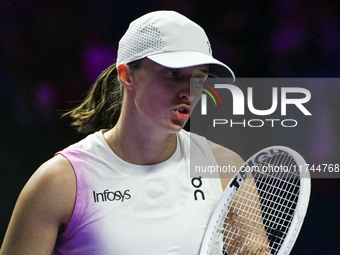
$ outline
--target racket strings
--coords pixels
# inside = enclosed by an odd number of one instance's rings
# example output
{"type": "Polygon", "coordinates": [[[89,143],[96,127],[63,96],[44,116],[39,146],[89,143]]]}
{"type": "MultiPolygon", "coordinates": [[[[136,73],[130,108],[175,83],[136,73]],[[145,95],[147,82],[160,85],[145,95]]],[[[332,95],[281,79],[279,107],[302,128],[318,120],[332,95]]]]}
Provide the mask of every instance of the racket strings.
{"type": "Polygon", "coordinates": [[[230,254],[277,254],[285,238],[294,215],[298,199],[300,184],[300,176],[293,158],[284,153],[281,153],[268,158],[258,164],[256,170],[251,173],[243,182],[229,204],[222,212],[220,216],[223,219],[217,227],[215,242],[211,247],[211,254],[221,254],[222,246],[230,254]]]}
{"type": "Polygon", "coordinates": [[[261,211],[256,194],[256,187],[253,179],[249,178],[243,182],[239,190],[235,196],[228,209],[228,214],[224,223],[224,242],[225,246],[228,251],[228,254],[271,254],[261,249],[266,242],[266,237],[265,230],[261,226],[263,225],[261,211]]]}
{"type": "Polygon", "coordinates": [[[296,171],[296,163],[292,157],[282,153],[283,154],[276,155],[261,163],[262,165],[271,166],[282,166],[276,174],[262,172],[254,175],[258,189],[260,199],[262,215],[264,224],[272,252],[271,254],[276,254],[284,241],[295,213],[295,209],[297,205],[300,187],[300,175],[298,171],[296,171]]]}

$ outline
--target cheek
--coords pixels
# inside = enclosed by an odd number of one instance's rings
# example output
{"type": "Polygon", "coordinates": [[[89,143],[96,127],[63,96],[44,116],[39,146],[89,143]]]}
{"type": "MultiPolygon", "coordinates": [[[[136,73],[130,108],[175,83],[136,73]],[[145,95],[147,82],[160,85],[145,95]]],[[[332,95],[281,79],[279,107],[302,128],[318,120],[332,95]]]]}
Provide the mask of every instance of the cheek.
{"type": "Polygon", "coordinates": [[[201,81],[196,81],[196,79],[191,79],[190,82],[190,95],[196,97],[194,98],[199,97],[200,97],[202,93],[203,85],[201,81]]]}
{"type": "Polygon", "coordinates": [[[193,98],[193,99],[190,104],[190,105],[192,108],[196,106],[197,103],[200,99],[202,94],[202,90],[197,88],[191,88],[190,93],[190,97],[193,98]]]}
{"type": "Polygon", "coordinates": [[[142,91],[138,91],[140,92],[136,94],[135,101],[135,103],[138,109],[142,111],[152,112],[156,112],[158,109],[162,108],[162,106],[166,104],[166,93],[158,88],[154,88],[150,87],[147,89],[142,91]]]}
{"type": "Polygon", "coordinates": [[[193,98],[194,97],[195,100],[200,98],[202,94],[202,90],[198,88],[194,88],[190,90],[190,94],[193,98]]]}
{"type": "Polygon", "coordinates": [[[196,99],[196,97],[194,100],[190,102],[191,112],[193,111],[197,104],[199,100],[199,98],[196,99]]]}

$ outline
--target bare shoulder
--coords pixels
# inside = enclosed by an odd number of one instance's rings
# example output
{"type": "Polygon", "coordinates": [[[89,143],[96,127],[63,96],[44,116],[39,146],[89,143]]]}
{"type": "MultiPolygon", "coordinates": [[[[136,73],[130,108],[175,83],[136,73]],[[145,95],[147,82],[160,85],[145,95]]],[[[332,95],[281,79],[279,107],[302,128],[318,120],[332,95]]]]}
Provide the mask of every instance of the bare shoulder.
{"type": "Polygon", "coordinates": [[[76,195],[76,180],[74,171],[69,161],[61,155],[57,155],[40,166],[27,183],[20,196],[32,196],[36,199],[40,199],[45,200],[44,205],[46,206],[46,210],[51,210],[57,215],[53,215],[60,218],[61,223],[68,221],[70,207],[72,213],[76,195]],[[53,201],[54,205],[48,203],[47,201],[53,201]],[[60,205],[60,209],[56,207],[60,205]]]}
{"type": "Polygon", "coordinates": [[[57,155],[40,166],[28,181],[22,191],[18,199],[13,212],[3,244],[0,254],[51,254],[58,234],[65,229],[72,215],[76,196],[76,178],[72,167],[68,160],[61,155],[57,155]]]}
{"type": "Polygon", "coordinates": [[[217,164],[222,167],[224,166],[229,171],[221,173],[220,176],[223,189],[226,187],[230,180],[233,176],[235,171],[236,171],[243,165],[244,161],[237,153],[225,147],[208,140],[207,140],[210,147],[215,157],[217,164]]]}
{"type": "Polygon", "coordinates": [[[58,155],[43,163],[32,176],[26,185],[35,184],[39,184],[42,188],[46,187],[48,189],[61,187],[59,188],[66,188],[70,186],[70,184],[75,184],[75,175],[72,167],[69,161],[62,155],[58,155]]]}

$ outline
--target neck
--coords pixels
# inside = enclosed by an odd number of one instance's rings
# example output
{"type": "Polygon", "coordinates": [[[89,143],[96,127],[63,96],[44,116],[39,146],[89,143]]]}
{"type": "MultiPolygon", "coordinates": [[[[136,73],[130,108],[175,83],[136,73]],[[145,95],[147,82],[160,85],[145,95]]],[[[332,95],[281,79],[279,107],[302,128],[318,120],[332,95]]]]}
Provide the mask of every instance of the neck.
{"type": "Polygon", "coordinates": [[[139,129],[132,125],[127,125],[118,121],[117,125],[112,129],[104,133],[104,136],[109,146],[115,153],[118,156],[129,163],[141,165],[150,165],[162,162],[170,158],[175,151],[177,145],[176,134],[156,134],[151,132],[147,133],[143,131],[139,132],[139,129]]]}

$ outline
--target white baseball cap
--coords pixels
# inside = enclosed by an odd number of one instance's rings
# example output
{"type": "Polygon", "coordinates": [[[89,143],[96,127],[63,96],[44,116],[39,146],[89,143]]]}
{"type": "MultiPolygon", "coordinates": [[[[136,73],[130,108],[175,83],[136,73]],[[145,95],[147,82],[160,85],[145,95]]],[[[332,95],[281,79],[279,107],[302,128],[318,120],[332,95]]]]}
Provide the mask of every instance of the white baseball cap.
{"type": "Polygon", "coordinates": [[[204,30],[198,25],[186,17],[174,11],[156,11],[144,15],[130,23],[129,28],[119,42],[116,66],[129,63],[142,58],[146,57],[159,64],[171,68],[182,68],[205,64],[211,64],[210,69],[210,73],[219,77],[226,77],[231,75],[235,79],[234,73],[227,65],[213,58],[210,43],[204,30]]]}

